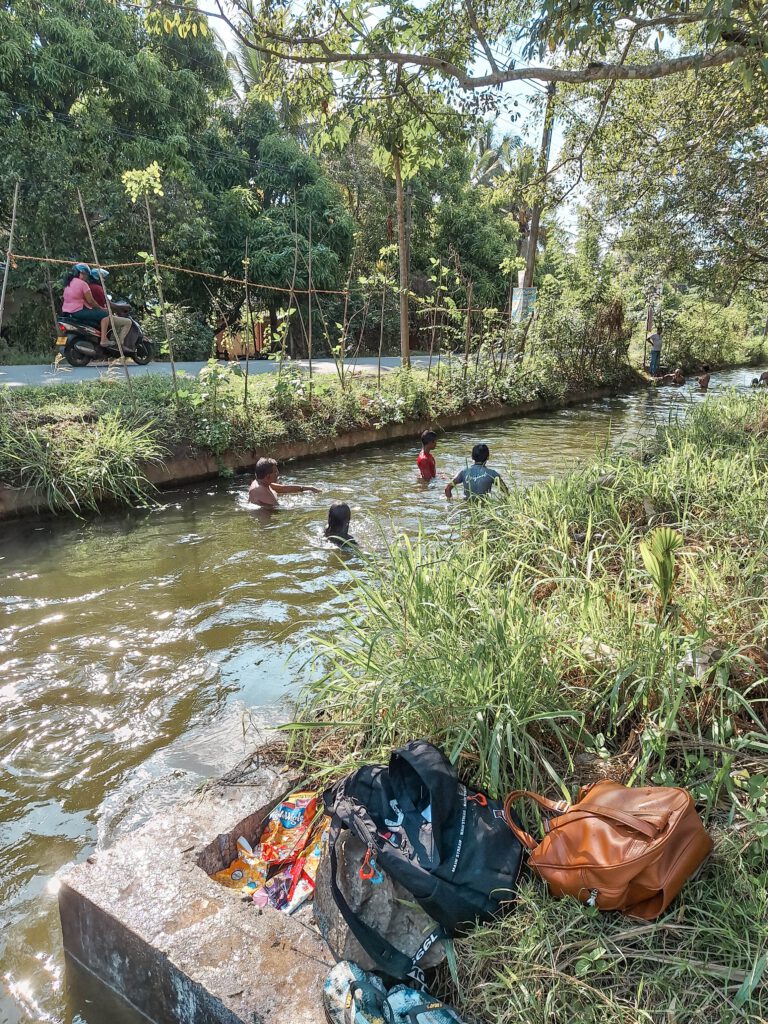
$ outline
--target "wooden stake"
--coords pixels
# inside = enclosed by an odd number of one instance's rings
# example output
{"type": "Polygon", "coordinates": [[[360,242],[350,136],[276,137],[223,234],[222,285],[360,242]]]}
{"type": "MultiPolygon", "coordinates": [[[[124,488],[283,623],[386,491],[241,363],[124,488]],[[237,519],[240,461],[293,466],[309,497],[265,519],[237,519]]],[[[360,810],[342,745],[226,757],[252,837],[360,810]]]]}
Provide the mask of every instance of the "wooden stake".
{"type": "Polygon", "coordinates": [[[152,252],[155,268],[156,280],[161,309],[165,335],[171,363],[174,393],[177,404],[179,400],[177,379],[174,354],[167,319],[166,307],[163,294],[161,274],[157,252],[148,193],[145,192],[145,201],[152,252]]]}
{"type": "MultiPolygon", "coordinates": [[[[119,334],[116,325],[111,303],[105,289],[105,299],[111,328],[117,344],[129,392],[133,398],[132,383],[119,334]]],[[[78,186],[77,193],[81,211],[89,240],[93,256],[93,262],[97,269],[101,269],[96,250],[82,195],[78,186]]]]}
{"type": "Polygon", "coordinates": [[[309,399],[311,408],[312,396],[313,374],[312,351],[312,290],[313,286],[312,281],[312,214],[310,210],[309,220],[308,239],[309,246],[308,253],[308,350],[309,372],[309,399]]]}
{"type": "Polygon", "coordinates": [[[15,186],[8,246],[3,276],[2,287],[0,291],[0,331],[2,330],[4,309],[9,275],[10,271],[11,256],[13,251],[13,245],[20,183],[17,181],[15,186]]]}
{"type": "Polygon", "coordinates": [[[50,271],[50,267],[47,261],[49,258],[49,251],[45,232],[43,230],[42,235],[44,254],[46,259],[45,268],[47,288],[53,318],[54,336],[58,335],[58,318],[54,296],[50,271]]]}
{"type": "Polygon", "coordinates": [[[244,276],[247,339],[246,348],[246,359],[244,385],[244,409],[247,411],[249,376],[249,361],[250,345],[253,340],[255,349],[255,341],[252,322],[249,293],[249,239],[246,237],[245,245],[244,276]]]}

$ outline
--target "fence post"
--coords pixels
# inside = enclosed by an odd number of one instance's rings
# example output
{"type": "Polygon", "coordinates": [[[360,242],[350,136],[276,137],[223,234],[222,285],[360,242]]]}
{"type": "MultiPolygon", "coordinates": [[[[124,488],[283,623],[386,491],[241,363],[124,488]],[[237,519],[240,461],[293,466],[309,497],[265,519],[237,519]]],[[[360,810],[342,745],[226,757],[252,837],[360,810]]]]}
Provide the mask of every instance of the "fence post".
{"type": "Polygon", "coordinates": [[[3,276],[2,288],[0,292],[0,331],[2,330],[3,318],[8,279],[10,270],[10,264],[13,245],[20,182],[17,180],[14,191],[11,222],[8,246],[3,276]]]}

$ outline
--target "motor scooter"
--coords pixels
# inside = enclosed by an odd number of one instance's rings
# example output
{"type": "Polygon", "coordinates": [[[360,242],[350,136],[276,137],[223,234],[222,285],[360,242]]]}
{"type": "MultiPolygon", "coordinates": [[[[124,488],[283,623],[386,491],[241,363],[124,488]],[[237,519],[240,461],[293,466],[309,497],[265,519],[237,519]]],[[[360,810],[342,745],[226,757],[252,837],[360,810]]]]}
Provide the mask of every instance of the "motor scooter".
{"type": "MultiPolygon", "coordinates": [[[[57,347],[63,348],[63,356],[72,367],[85,367],[91,360],[107,358],[120,358],[120,352],[111,328],[108,333],[109,347],[102,347],[100,343],[101,336],[99,326],[84,324],[70,318],[63,312],[58,319],[58,327],[59,335],[56,340],[57,347]]],[[[132,325],[127,334],[123,346],[123,352],[139,365],[146,365],[151,361],[153,353],[151,340],[145,336],[138,322],[131,317],[132,325]]],[[[128,304],[112,302],[112,308],[115,315],[130,316],[131,308],[128,304]]]]}

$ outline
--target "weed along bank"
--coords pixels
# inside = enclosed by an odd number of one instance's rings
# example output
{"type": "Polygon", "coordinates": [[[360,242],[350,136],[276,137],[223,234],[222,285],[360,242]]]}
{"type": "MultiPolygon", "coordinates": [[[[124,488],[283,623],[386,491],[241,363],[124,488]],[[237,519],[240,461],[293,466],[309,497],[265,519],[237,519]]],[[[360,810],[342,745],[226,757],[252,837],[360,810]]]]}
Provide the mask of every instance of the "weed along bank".
{"type": "MultiPolygon", "coordinates": [[[[768,1014],[767,758],[768,604],[765,567],[765,509],[768,498],[768,396],[748,390],[711,396],[570,471],[461,508],[455,529],[425,529],[366,556],[336,602],[332,630],[315,616],[311,644],[314,665],[285,727],[261,733],[247,757],[199,794],[163,810],[60,874],[59,909],[73,986],[83,968],[151,1021],[347,1021],[504,1022],[562,1020],[605,1024],[761,1020],[768,1014]]],[[[453,473],[455,455],[437,445],[437,466],[453,473]]]]}

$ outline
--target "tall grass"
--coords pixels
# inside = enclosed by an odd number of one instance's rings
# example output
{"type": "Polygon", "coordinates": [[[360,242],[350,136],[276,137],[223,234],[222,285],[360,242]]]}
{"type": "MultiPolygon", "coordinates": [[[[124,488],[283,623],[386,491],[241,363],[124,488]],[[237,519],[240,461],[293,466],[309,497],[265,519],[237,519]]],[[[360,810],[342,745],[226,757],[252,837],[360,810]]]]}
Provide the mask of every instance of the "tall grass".
{"type": "Polygon", "coordinates": [[[44,495],[50,510],[72,512],[95,511],[104,500],[123,503],[144,504],[151,487],[144,473],[148,464],[159,459],[164,449],[153,435],[151,423],[131,423],[113,411],[97,418],[83,414],[82,409],[59,409],[56,414],[34,423],[17,418],[0,416],[0,467],[17,486],[31,488],[44,495]]]}
{"type": "Polygon", "coordinates": [[[460,971],[468,988],[468,1007],[495,1021],[693,1021],[758,1020],[767,1006],[758,966],[765,967],[768,848],[768,401],[757,394],[704,403],[642,447],[570,475],[465,512],[462,535],[453,542],[397,542],[388,561],[372,563],[354,593],[344,630],[318,640],[319,678],[308,688],[292,735],[308,766],[322,774],[339,774],[362,759],[384,759],[393,745],[421,735],[443,746],[467,778],[498,795],[523,786],[571,795],[576,785],[605,775],[622,781],[681,784],[690,787],[707,821],[723,831],[727,850],[655,929],[626,932],[628,922],[592,916],[579,905],[546,903],[534,888],[515,917],[479,932],[460,947],[460,971]],[[664,601],[642,557],[642,547],[664,525],[682,541],[664,578],[664,601]]]}

